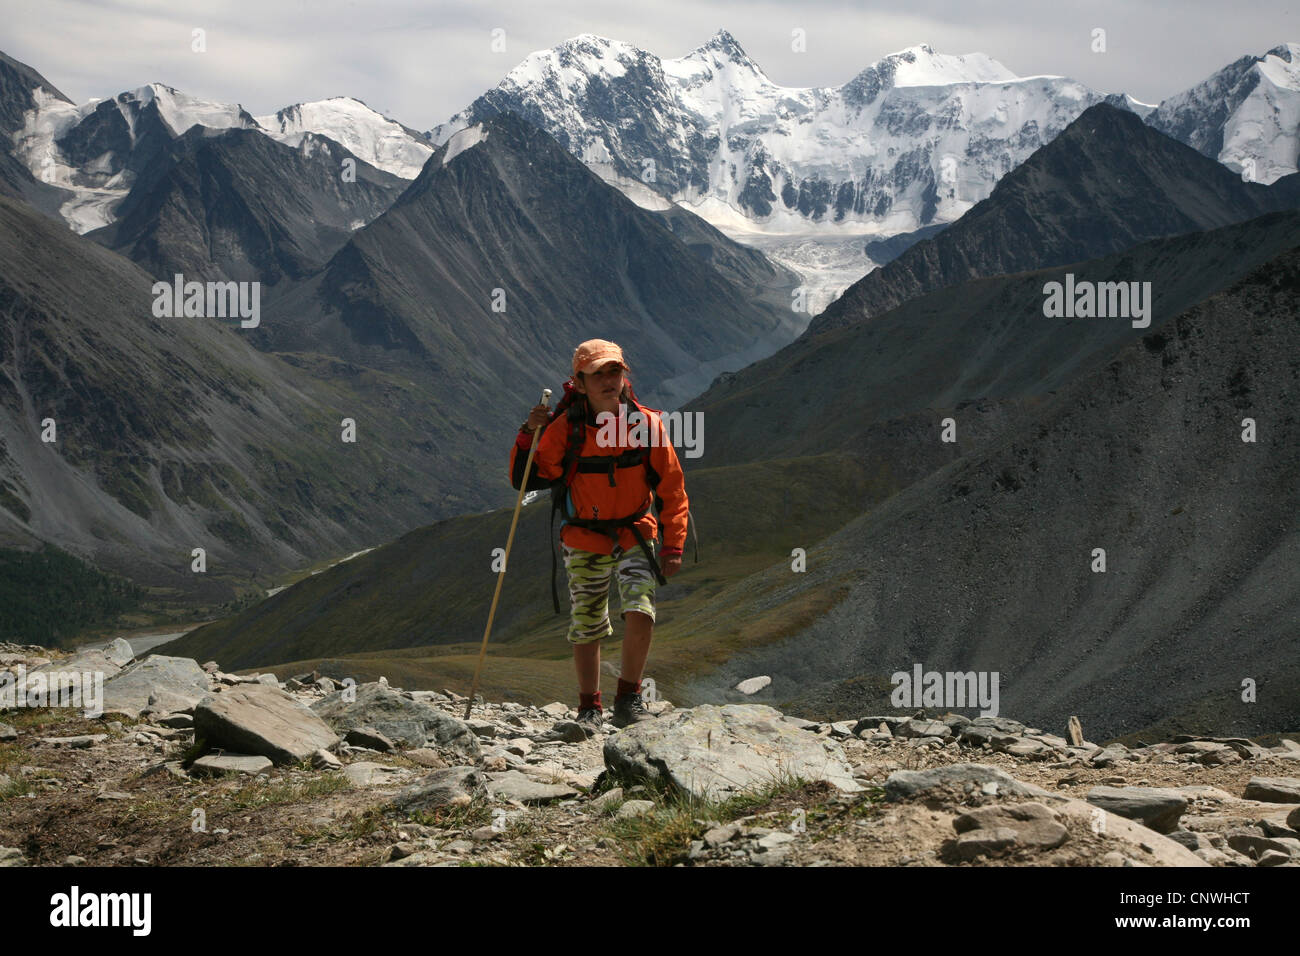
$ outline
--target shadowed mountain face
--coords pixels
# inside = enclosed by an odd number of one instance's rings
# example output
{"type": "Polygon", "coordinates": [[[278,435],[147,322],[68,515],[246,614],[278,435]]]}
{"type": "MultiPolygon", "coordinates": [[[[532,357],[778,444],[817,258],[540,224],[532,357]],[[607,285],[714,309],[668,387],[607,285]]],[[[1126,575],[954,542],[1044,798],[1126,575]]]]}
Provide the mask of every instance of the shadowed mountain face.
{"type": "Polygon", "coordinates": [[[555,388],[566,375],[574,345],[592,336],[613,339],[625,348],[639,396],[658,406],[672,406],[699,392],[721,371],[739,368],[789,342],[798,330],[787,291],[798,283],[793,275],[750,261],[750,285],[743,288],[705,262],[658,217],[636,206],[585,168],[544,133],[510,114],[500,114],[454,136],[431,157],[421,174],[389,211],[357,233],[320,274],[280,300],[266,331],[269,348],[297,350],[306,347],[433,381],[454,416],[461,407],[508,434],[545,386],[555,388]],[[778,289],[784,307],[761,298],[777,298],[755,287],[778,289]]]}
{"type": "Polygon", "coordinates": [[[150,276],[131,263],[17,202],[0,198],[0,546],[52,542],[141,582],[200,597],[228,596],[231,582],[259,573],[274,573],[397,535],[415,524],[481,504],[467,464],[435,456],[430,430],[420,424],[426,402],[409,383],[312,354],[272,357],[252,348],[237,321],[153,317],[150,276]],[[198,546],[207,550],[208,573],[191,573],[191,551],[198,546]],[[343,417],[358,421],[357,443],[341,441],[343,417]],[[381,404],[372,404],[361,393],[383,395],[381,404]],[[41,440],[52,419],[54,442],[41,440]]]}
{"type": "Polygon", "coordinates": [[[956,446],[935,443],[941,419],[974,403],[1034,400],[1064,386],[1069,380],[1108,359],[1121,347],[1156,330],[1168,317],[1183,311],[1300,242],[1300,212],[1282,212],[1211,231],[1151,241],[1110,256],[1058,268],[972,281],[918,297],[875,319],[815,336],[804,336],[775,355],[718,382],[687,407],[701,412],[711,426],[706,463],[713,465],[819,453],[828,450],[872,449],[867,459],[913,476],[969,450],[967,430],[959,427],[956,446]],[[1044,285],[1064,281],[1068,272],[1079,282],[1150,282],[1150,326],[1144,329],[1125,318],[1046,318],[1044,285]],[[888,422],[896,422],[893,440],[880,430],[888,422]]]}
{"type": "Polygon", "coordinates": [[[308,134],[296,149],[249,129],[211,130],[195,126],[157,153],[138,175],[130,193],[116,210],[117,220],[87,236],[123,254],[155,276],[169,280],[175,272],[200,281],[227,279],[275,284],[285,278],[298,279],[323,265],[352,235],[352,231],[382,213],[405,187],[406,183],[359,160],[332,140],[308,134]],[[343,179],[346,159],[355,166],[355,182],[343,179]]]}
{"type": "Polygon", "coordinates": [[[777,566],[713,602],[714,625],[739,611],[754,592],[779,585],[794,595],[834,580],[849,584],[850,594],[834,611],[781,644],[744,652],[689,690],[687,699],[714,699],[741,678],[769,673],[774,695],[803,709],[847,717],[889,708],[890,675],[922,663],[927,671],[998,671],[1001,710],[1056,730],[1074,713],[1095,740],[1153,725],[1243,734],[1300,726],[1300,665],[1293,650],[1300,631],[1300,539],[1293,520],[1300,507],[1300,424],[1294,407],[1300,376],[1300,253],[1293,249],[1123,350],[1114,360],[1067,385],[1025,425],[989,450],[962,459],[918,482],[809,551],[806,575],[777,566]],[[1258,686],[1256,703],[1241,699],[1247,678],[1258,686]],[[1245,419],[1255,422],[1256,441],[1242,441],[1245,419]],[[1096,572],[1097,548],[1105,551],[1105,573],[1096,572]]]}
{"type": "Polygon", "coordinates": [[[33,91],[39,89],[51,98],[68,103],[72,102],[35,70],[0,52],[0,194],[25,201],[52,218],[58,218],[58,208],[71,196],[70,192],[36,180],[26,166],[13,155],[11,137],[14,132],[22,128],[24,112],[37,106],[33,91]]]}
{"type": "Polygon", "coordinates": [[[1013,273],[1100,257],[1152,238],[1211,229],[1300,205],[1300,173],[1267,187],[1245,181],[1217,162],[1148,127],[1134,114],[1100,103],[1090,108],[1057,137],[999,182],[992,194],[933,239],[918,243],[884,267],[866,275],[812,321],[807,334],[813,335],[881,314],[915,296],[977,277],[1013,273]]]}

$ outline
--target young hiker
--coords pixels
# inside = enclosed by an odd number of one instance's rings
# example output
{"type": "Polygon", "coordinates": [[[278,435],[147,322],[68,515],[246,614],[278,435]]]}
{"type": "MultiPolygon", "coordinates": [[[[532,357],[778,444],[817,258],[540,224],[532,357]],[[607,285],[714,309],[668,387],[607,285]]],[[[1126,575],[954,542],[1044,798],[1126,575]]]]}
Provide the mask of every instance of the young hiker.
{"type": "Polygon", "coordinates": [[[535,405],[511,449],[511,483],[518,489],[535,429],[543,428],[526,488],[550,488],[567,473],[567,480],[557,492],[564,495],[562,541],[571,601],[571,618],[567,639],[573,646],[579,689],[578,721],[590,735],[602,730],[603,710],[599,688],[600,642],[614,632],[607,613],[611,578],[617,579],[625,628],[620,676],[612,720],[616,728],[655,718],[645,710],[639,686],[653,635],[655,586],[680,570],[688,523],[689,501],[684,488],[684,474],[660,417],[636,402],[621,348],[613,342],[593,338],[576,347],[572,361],[573,378],[565,385],[568,408],[548,423],[549,407],[535,405]],[[659,514],[663,524],[662,573],[653,552],[657,523],[649,508],[656,493],[662,500],[659,514]],[[632,417],[623,429],[602,413],[632,417]],[[648,426],[635,427],[637,412],[646,417],[648,426]],[[647,464],[659,480],[653,488],[647,464]]]}

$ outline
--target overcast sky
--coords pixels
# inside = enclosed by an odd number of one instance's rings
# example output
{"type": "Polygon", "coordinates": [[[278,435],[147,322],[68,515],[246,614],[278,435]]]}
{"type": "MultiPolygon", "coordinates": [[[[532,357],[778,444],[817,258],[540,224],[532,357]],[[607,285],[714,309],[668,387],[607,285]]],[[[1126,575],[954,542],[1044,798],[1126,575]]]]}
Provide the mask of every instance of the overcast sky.
{"type": "Polygon", "coordinates": [[[240,104],[257,116],[294,103],[348,94],[421,131],[444,120],[495,84],[527,54],[585,32],[630,42],[665,59],[684,55],[725,27],[774,83],[786,86],[839,86],[882,55],[925,41],[942,53],[984,52],[1020,75],[1063,74],[1104,92],[1126,92],[1150,104],[1191,85],[1244,54],[1259,54],[1286,41],[1300,41],[1300,0],[1193,0],[1054,2],[1047,0],[889,0],[855,3],[808,0],[792,3],[739,0],[625,0],[621,2],[419,2],[402,0],[0,0],[0,51],[33,67],[78,104],[158,81],[203,98],[240,104]],[[206,53],[191,51],[193,29],[206,30],[206,53]],[[1092,30],[1106,30],[1106,53],[1092,52],[1092,30]],[[791,50],[792,30],[806,33],[806,53],[791,50]],[[491,34],[504,29],[506,52],[492,52],[491,34]]]}

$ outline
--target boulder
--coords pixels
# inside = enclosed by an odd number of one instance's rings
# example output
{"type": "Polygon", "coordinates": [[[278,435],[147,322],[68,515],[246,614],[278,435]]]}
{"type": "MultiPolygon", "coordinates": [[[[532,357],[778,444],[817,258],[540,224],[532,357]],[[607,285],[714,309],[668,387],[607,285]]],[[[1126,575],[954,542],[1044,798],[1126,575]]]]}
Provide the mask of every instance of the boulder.
{"type": "Polygon", "coordinates": [[[430,746],[450,749],[476,761],[482,755],[478,738],[468,725],[422,701],[415,700],[376,682],[355,687],[355,701],[346,701],[344,690],[336,691],[311,705],[311,709],[340,734],[356,728],[367,727],[404,747],[419,748],[430,746]]]}
{"type": "MultiPolygon", "coordinates": [[[[953,826],[958,835],[977,830],[1002,832],[1007,829],[1013,834],[1015,847],[1020,848],[1051,849],[1061,845],[1069,838],[1068,830],[1058,820],[1058,815],[1052,810],[1040,803],[1034,802],[983,807],[962,814],[953,820],[953,826]]],[[[963,849],[959,841],[959,856],[963,849]]]]}
{"type": "Polygon", "coordinates": [[[458,766],[437,771],[398,792],[389,803],[389,808],[410,812],[431,810],[444,806],[459,806],[469,804],[474,797],[484,795],[486,782],[483,774],[473,766],[458,766]]]}
{"type": "Polygon", "coordinates": [[[1098,786],[1091,789],[1086,796],[1087,802],[1122,817],[1137,821],[1157,832],[1167,834],[1177,829],[1180,817],[1187,808],[1188,798],[1172,788],[1098,786]]]}
{"type": "Polygon", "coordinates": [[[516,770],[511,770],[503,773],[490,775],[486,785],[489,793],[495,799],[503,801],[517,801],[527,804],[542,804],[558,799],[564,799],[578,796],[578,791],[570,786],[546,783],[525,775],[516,770]]]}
{"type": "Polygon", "coordinates": [[[123,669],[105,682],[102,705],[103,711],[125,713],[135,717],[150,706],[151,697],[166,698],[168,706],[189,709],[210,693],[208,677],[193,659],[152,655],[123,669]]]}
{"type": "Polygon", "coordinates": [[[1048,792],[1030,784],[1023,783],[994,767],[977,764],[953,764],[946,766],[916,771],[903,770],[891,773],[884,784],[886,800],[894,801],[909,799],[934,788],[951,788],[964,793],[978,791],[991,796],[1049,796],[1048,792]]]}
{"type": "Polygon", "coordinates": [[[1288,778],[1255,777],[1250,779],[1243,794],[1245,799],[1273,803],[1300,803],[1300,779],[1288,778]]]}
{"type": "Polygon", "coordinates": [[[751,704],[730,704],[722,706],[706,705],[674,711],[655,720],[632,725],[606,740],[603,749],[606,768],[613,775],[629,779],[656,780],[705,799],[721,799],[790,777],[829,781],[843,791],[856,792],[864,788],[856,782],[842,748],[837,742],[808,733],[783,720],[781,713],[768,706],[751,704]]]}
{"type": "Polygon", "coordinates": [[[240,685],[203,699],[195,709],[194,717],[195,733],[211,746],[268,757],[277,764],[294,764],[309,759],[317,749],[333,747],[339,739],[332,729],[308,707],[283,690],[256,683],[240,685]]]}

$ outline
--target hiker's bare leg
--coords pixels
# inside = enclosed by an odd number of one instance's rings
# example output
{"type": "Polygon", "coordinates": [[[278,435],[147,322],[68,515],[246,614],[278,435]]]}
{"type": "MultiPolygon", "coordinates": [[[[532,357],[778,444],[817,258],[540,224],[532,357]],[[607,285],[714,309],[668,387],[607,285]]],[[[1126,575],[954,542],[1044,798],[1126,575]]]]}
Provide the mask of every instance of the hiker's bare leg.
{"type": "Polygon", "coordinates": [[[623,680],[633,683],[638,682],[641,678],[650,649],[654,622],[649,615],[636,611],[629,611],[625,616],[625,636],[622,647],[621,676],[623,680]]]}
{"type": "Polygon", "coordinates": [[[574,659],[581,694],[595,694],[599,688],[600,652],[600,641],[594,641],[589,643],[574,645],[574,659]]]}

